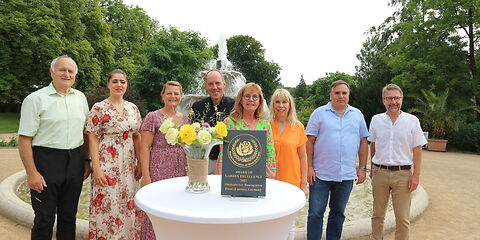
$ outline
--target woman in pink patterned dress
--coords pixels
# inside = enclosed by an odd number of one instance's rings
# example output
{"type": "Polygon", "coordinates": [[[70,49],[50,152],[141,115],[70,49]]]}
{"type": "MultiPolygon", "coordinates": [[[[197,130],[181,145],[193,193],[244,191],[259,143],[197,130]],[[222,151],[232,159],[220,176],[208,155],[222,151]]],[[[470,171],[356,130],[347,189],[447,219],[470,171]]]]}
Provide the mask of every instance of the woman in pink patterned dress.
{"type": "MultiPolygon", "coordinates": [[[[158,129],[166,118],[170,118],[177,126],[189,123],[189,118],[176,110],[180,102],[182,95],[182,86],[177,81],[169,81],[162,86],[161,97],[165,107],[147,114],[141,127],[141,131],[142,141],[140,151],[140,158],[142,169],[142,180],[141,185],[144,186],[152,182],[170,178],[178,177],[186,175],[186,156],[183,148],[179,145],[171,145],[166,142],[165,135],[158,129]]],[[[151,240],[156,239],[151,222],[146,214],[142,213],[142,226],[141,240],[151,240]]]]}
{"type": "Polygon", "coordinates": [[[128,86],[127,75],[121,70],[117,69],[110,73],[108,79],[108,88],[110,93],[108,98],[95,104],[90,112],[86,128],[89,142],[89,150],[92,160],[92,180],[89,229],[89,239],[140,239],[140,211],[135,207],[134,196],[139,187],[140,169],[136,159],[135,147],[140,145],[140,136],[139,131],[141,123],[141,118],[138,108],[132,103],[125,101],[123,97],[128,86]]]}

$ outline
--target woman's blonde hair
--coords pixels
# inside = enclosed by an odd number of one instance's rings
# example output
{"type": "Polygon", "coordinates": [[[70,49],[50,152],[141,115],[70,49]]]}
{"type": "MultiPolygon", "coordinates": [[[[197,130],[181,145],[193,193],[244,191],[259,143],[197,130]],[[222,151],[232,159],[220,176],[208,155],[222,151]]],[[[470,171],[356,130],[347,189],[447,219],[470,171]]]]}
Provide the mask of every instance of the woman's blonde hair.
{"type": "Polygon", "coordinates": [[[161,91],[161,95],[163,95],[165,92],[167,86],[175,86],[180,88],[180,92],[182,96],[183,94],[182,86],[179,82],[175,81],[167,81],[163,86],[161,91]]]}
{"type": "Polygon", "coordinates": [[[288,122],[293,125],[299,122],[297,117],[295,103],[293,98],[289,91],[284,89],[277,89],[273,94],[271,100],[269,108],[271,121],[275,120],[276,116],[273,105],[276,100],[287,100],[288,104],[290,105],[287,117],[287,122],[288,122]]]}
{"type": "Polygon", "coordinates": [[[233,112],[230,114],[230,118],[235,121],[243,118],[243,111],[244,109],[242,105],[241,105],[244,93],[248,90],[251,89],[258,91],[259,95],[259,105],[255,111],[254,116],[257,119],[263,119],[264,115],[263,108],[264,98],[263,93],[261,88],[258,84],[254,83],[248,83],[240,89],[237,95],[235,103],[233,112]]]}

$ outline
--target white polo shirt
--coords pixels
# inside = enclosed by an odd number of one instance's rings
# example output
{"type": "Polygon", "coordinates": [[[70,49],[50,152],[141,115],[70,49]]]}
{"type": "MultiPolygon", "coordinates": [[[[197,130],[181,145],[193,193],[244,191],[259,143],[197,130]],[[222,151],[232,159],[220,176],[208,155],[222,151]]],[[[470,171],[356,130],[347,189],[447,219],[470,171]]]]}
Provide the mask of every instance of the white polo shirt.
{"type": "Polygon", "coordinates": [[[370,124],[368,141],[375,143],[375,154],[372,159],[372,162],[376,164],[390,166],[409,165],[413,165],[413,148],[423,145],[427,143],[420,125],[418,118],[411,114],[403,112],[402,111],[393,125],[390,117],[385,113],[378,114],[373,117],[370,124]]]}

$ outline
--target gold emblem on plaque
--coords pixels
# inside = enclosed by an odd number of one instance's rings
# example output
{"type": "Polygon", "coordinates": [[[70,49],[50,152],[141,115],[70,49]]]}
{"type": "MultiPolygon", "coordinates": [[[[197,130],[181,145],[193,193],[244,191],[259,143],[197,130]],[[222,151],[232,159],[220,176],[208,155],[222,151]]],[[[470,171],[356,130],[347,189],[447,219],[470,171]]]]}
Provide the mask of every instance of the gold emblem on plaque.
{"type": "Polygon", "coordinates": [[[260,147],[260,143],[257,138],[252,135],[248,134],[240,134],[235,137],[230,141],[228,149],[228,153],[230,161],[235,165],[242,168],[247,168],[252,166],[256,164],[260,160],[261,154],[260,147]]]}
{"type": "Polygon", "coordinates": [[[247,141],[242,141],[236,148],[236,150],[237,154],[243,157],[244,156],[249,155],[253,153],[253,148],[251,142],[247,141]]]}

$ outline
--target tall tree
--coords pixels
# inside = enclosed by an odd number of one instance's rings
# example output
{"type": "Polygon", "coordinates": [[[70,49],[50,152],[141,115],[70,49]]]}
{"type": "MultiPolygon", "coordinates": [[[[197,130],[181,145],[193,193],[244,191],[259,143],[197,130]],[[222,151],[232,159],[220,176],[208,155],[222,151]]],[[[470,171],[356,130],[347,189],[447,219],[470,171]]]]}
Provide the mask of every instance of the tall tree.
{"type": "Polygon", "coordinates": [[[115,68],[123,69],[128,75],[133,76],[140,67],[145,65],[147,58],[144,52],[146,46],[153,38],[158,28],[158,23],[150,17],[139,7],[129,7],[124,4],[122,0],[102,0],[101,3],[106,12],[105,21],[111,25],[112,30],[111,32],[112,42],[115,47],[113,54],[115,68]]]}
{"type": "Polygon", "coordinates": [[[58,1],[51,0],[41,1],[31,1],[18,0],[14,1],[3,1],[0,5],[0,103],[6,108],[19,105],[24,97],[29,93],[37,89],[46,85],[51,79],[48,71],[50,62],[54,56],[58,55],[65,46],[62,30],[63,24],[61,20],[61,14],[58,1]]]}
{"type": "Polygon", "coordinates": [[[196,32],[187,31],[183,32],[175,28],[163,29],[154,38],[154,40],[150,42],[146,52],[148,60],[144,67],[140,68],[133,81],[135,86],[147,103],[147,109],[152,110],[160,108],[163,104],[161,103],[160,92],[164,83],[171,80],[180,82],[184,88],[184,91],[189,89],[192,85],[196,73],[202,69],[202,68],[212,56],[211,52],[207,47],[207,41],[196,32]]]}
{"type": "Polygon", "coordinates": [[[368,124],[374,115],[385,110],[382,103],[381,96],[381,91],[384,86],[389,83],[394,76],[391,69],[387,64],[388,55],[386,55],[386,50],[392,41],[392,36],[388,24],[383,24],[377,27],[372,27],[368,32],[368,38],[363,44],[361,51],[356,55],[360,62],[360,65],[356,67],[356,73],[354,78],[357,80],[357,84],[351,87],[351,96],[350,103],[361,110],[368,124]]]}
{"type": "Polygon", "coordinates": [[[436,92],[441,92],[448,88],[451,89],[449,100],[449,105],[459,105],[469,104],[470,99],[464,97],[472,95],[478,106],[480,93],[478,70],[476,62],[476,52],[478,52],[478,41],[480,30],[480,0],[415,0],[405,1],[393,0],[391,4],[399,6],[398,10],[395,14],[393,29],[398,37],[388,51],[392,57],[388,62],[396,76],[393,81],[403,83],[414,92],[419,93],[419,86],[427,88],[436,92]]]}
{"type": "Polygon", "coordinates": [[[265,50],[262,44],[251,36],[242,35],[238,35],[227,39],[228,54],[228,58],[245,77],[248,82],[254,82],[259,84],[262,88],[263,92],[268,100],[273,93],[273,92],[280,84],[280,80],[279,76],[281,68],[278,64],[272,61],[267,61],[265,58],[265,50]]]}
{"type": "Polygon", "coordinates": [[[307,86],[305,80],[303,76],[303,74],[301,74],[300,80],[298,85],[296,86],[295,91],[295,97],[298,99],[302,99],[309,95],[308,94],[307,86]]]}

